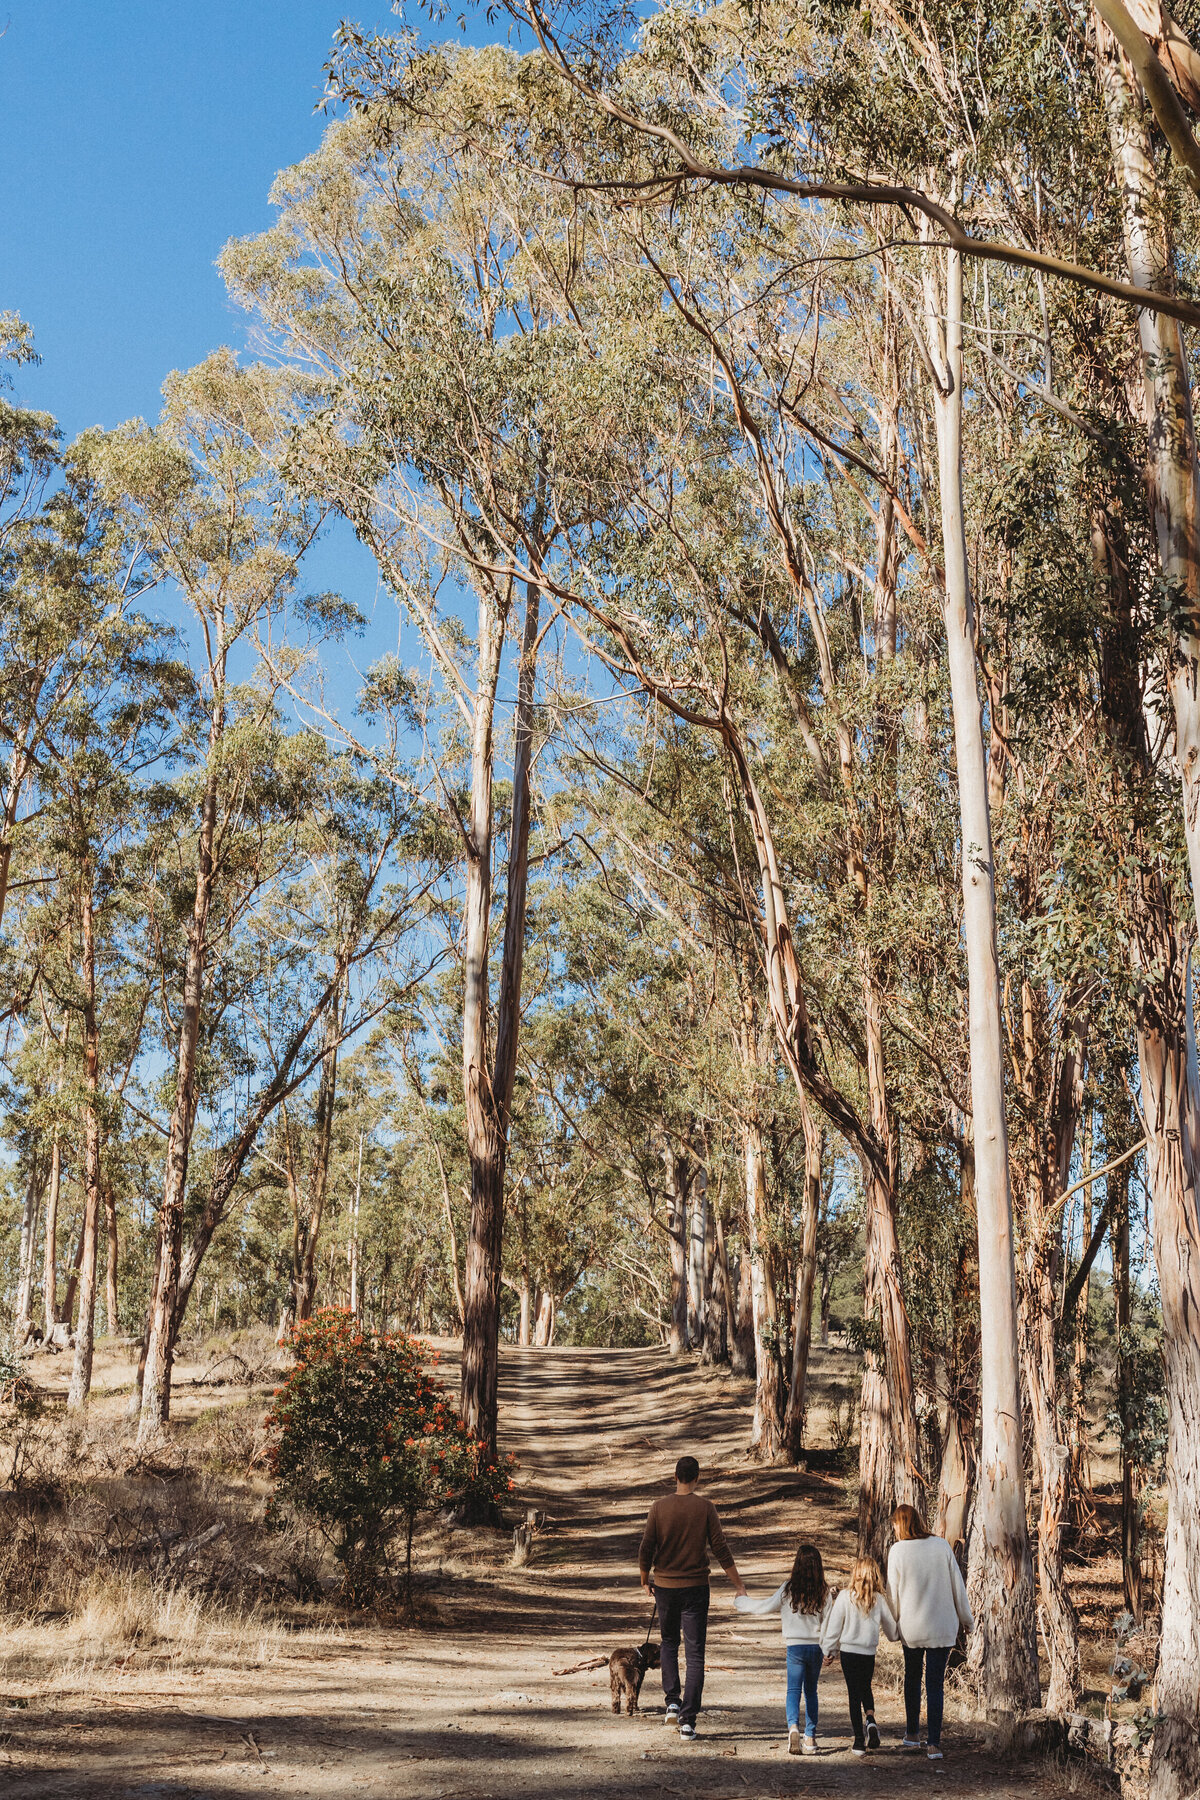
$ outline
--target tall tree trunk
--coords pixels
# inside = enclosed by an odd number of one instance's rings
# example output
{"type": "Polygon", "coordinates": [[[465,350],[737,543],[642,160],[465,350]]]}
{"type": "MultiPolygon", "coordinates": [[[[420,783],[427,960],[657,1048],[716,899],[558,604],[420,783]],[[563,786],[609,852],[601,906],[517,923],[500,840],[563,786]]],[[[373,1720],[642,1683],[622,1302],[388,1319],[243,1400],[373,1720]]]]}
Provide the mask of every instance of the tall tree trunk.
{"type": "MultiPolygon", "coordinates": [[[[349,1309],[353,1317],[357,1318],[359,1309],[359,1221],[361,1202],[363,1149],[365,1134],[360,1130],[358,1138],[356,1181],[352,1205],[349,1247],[349,1309]]],[[[455,1273],[457,1277],[457,1256],[455,1256],[455,1273]]]]}
{"type": "Polygon", "coordinates": [[[1068,1186],[1082,1102],[1086,1021],[1068,1001],[1044,1138],[1037,1122],[1046,1083],[1042,1073],[1053,1028],[1048,999],[1027,980],[1022,984],[1023,1056],[1019,1053],[1030,1123],[1030,1140],[1025,1171],[1025,1215],[1020,1267],[1020,1315],[1029,1407],[1040,1477],[1040,1495],[1037,1540],[1037,1576],[1043,1628],[1051,1664],[1046,1709],[1061,1718],[1074,1708],[1081,1681],[1077,1615],[1066,1585],[1063,1549],[1071,1492],[1071,1448],[1063,1409],[1056,1348],[1058,1313],[1055,1287],[1062,1225],[1062,1195],[1068,1186]]]}
{"type": "Polygon", "coordinates": [[[15,1315],[14,1340],[18,1346],[26,1342],[32,1323],[32,1300],[35,1277],[37,1236],[41,1203],[45,1187],[45,1167],[35,1152],[32,1159],[22,1207],[18,1262],[18,1285],[15,1315]]]}
{"type": "Polygon", "coordinates": [[[1121,1542],[1123,1599],[1126,1607],[1140,1626],[1143,1611],[1140,1548],[1140,1518],[1137,1468],[1128,1442],[1133,1404],[1129,1335],[1132,1320],[1131,1307],[1129,1206],[1129,1170],[1128,1163],[1107,1176],[1109,1184],[1118,1184],[1110,1213],[1117,1338],[1117,1411],[1121,1429],[1121,1542]]]}
{"type": "Polygon", "coordinates": [[[742,1247],[738,1260],[736,1307],[737,1315],[736,1350],[733,1364],[734,1372],[749,1376],[756,1376],[753,1288],[753,1259],[744,1229],[742,1247]]]}
{"type": "Polygon", "coordinates": [[[1073,1709],[1081,1682],[1077,1616],[1066,1585],[1063,1557],[1063,1536],[1070,1500],[1070,1446],[1062,1427],[1055,1350],[1055,1299],[1051,1263],[1041,1227],[1031,1222],[1030,1239],[1024,1257],[1022,1309],[1026,1343],[1027,1392],[1040,1476],[1037,1546],[1037,1573],[1043,1625],[1050,1661],[1050,1678],[1045,1703],[1047,1711],[1061,1718],[1073,1709]]]}
{"type": "MultiPolygon", "coordinates": [[[[1081,1528],[1090,1510],[1091,1481],[1086,1408],[1086,1378],[1089,1341],[1090,1268],[1084,1277],[1074,1317],[1074,1337],[1070,1381],[1070,1507],[1073,1526],[1081,1528]]],[[[1084,1114],[1081,1151],[1083,1174],[1089,1177],[1093,1166],[1094,1114],[1090,1106],[1084,1114]]],[[[1081,1243],[1085,1251],[1091,1239],[1094,1215],[1092,1186],[1089,1181],[1081,1190],[1081,1243]]]]}
{"type": "Polygon", "coordinates": [[[99,1034],[96,1007],[94,922],[89,876],[85,876],[81,885],[80,922],[83,998],[84,1101],[83,1106],[84,1172],[85,1203],[76,1341],[67,1404],[69,1411],[86,1407],[90,1392],[93,1358],[99,1223],[102,1204],[101,1133],[98,1108],[99,1060],[99,1034]]]}
{"type": "Polygon", "coordinates": [[[446,1223],[447,1241],[446,1251],[448,1267],[457,1315],[458,1326],[461,1332],[465,1315],[465,1304],[459,1270],[459,1253],[448,1179],[443,1157],[436,1138],[431,1129],[430,1139],[439,1173],[443,1202],[443,1214],[446,1223]]]}
{"type": "Polygon", "coordinates": [[[936,1529],[951,1545],[960,1558],[965,1548],[974,1475],[973,1420],[965,1422],[955,1394],[948,1401],[942,1432],[943,1450],[939,1475],[939,1495],[936,1529]]]}
{"type": "MultiPolygon", "coordinates": [[[[862,1169],[867,1192],[869,1257],[868,1324],[879,1318],[892,1445],[891,1486],[880,1497],[889,1516],[895,1504],[920,1505],[920,1463],[910,1339],[904,1298],[897,1221],[898,1148],[885,1081],[882,1004],[873,969],[868,961],[863,980],[868,1082],[872,1133],[880,1154],[862,1169]]],[[[871,1541],[881,1548],[878,1523],[872,1520],[871,1541]]],[[[860,1499],[860,1538],[865,1523],[860,1499]]]]}
{"type": "Polygon", "coordinates": [[[703,1343],[707,1303],[706,1258],[708,1231],[707,1169],[701,1163],[692,1185],[688,1265],[688,1342],[694,1348],[700,1348],[703,1343]]]}
{"type": "Polygon", "coordinates": [[[858,1554],[874,1556],[881,1564],[885,1563],[896,1475],[890,1395],[880,1351],[873,1340],[878,1291],[877,1255],[872,1232],[872,1216],[869,1211],[864,1270],[863,1302],[866,1331],[860,1392],[859,1440],[858,1554]]]}
{"type": "Polygon", "coordinates": [[[488,1062],[488,938],[491,897],[493,718],[505,623],[483,604],[480,609],[479,677],[472,743],[470,822],[467,829],[466,940],[463,1053],[466,1131],[471,1170],[471,1215],[466,1266],[461,1393],[462,1415],[469,1429],[495,1455],[497,1444],[497,1382],[505,1159],[518,1044],[526,921],[536,658],[539,636],[540,589],[527,584],[515,724],[513,784],[504,933],[497,1012],[494,1068],[488,1062]]]}
{"type": "MultiPolygon", "coordinates": [[[[1162,972],[1158,994],[1147,993],[1139,1021],[1138,1046],[1154,1215],[1154,1238],[1164,1329],[1163,1351],[1168,1406],[1167,1519],[1162,1627],[1157,1684],[1158,1719],[1149,1778],[1153,1800],[1184,1800],[1200,1791],[1200,1587],[1200,1405],[1200,1244],[1196,1228],[1200,1158],[1200,1097],[1189,1094],[1183,1024],[1185,1002],[1177,931],[1164,898],[1152,897],[1150,909],[1163,912],[1162,943],[1152,951],[1162,972]]],[[[1137,315],[1147,409],[1149,483],[1162,579],[1181,627],[1170,676],[1191,880],[1191,924],[1197,920],[1200,891],[1200,707],[1197,615],[1200,610],[1200,485],[1188,363],[1180,325],[1146,309],[1137,315]]],[[[1159,184],[1140,89],[1108,29],[1096,20],[1097,51],[1131,281],[1149,291],[1170,292],[1174,285],[1173,255],[1167,233],[1168,209],[1159,184]]]]}
{"type": "Polygon", "coordinates": [[[106,1238],[106,1327],[109,1338],[116,1338],[120,1333],[118,1276],[119,1272],[119,1239],[116,1200],[111,1178],[103,1182],[103,1198],[106,1238]]]}
{"type": "Polygon", "coordinates": [[[218,798],[217,747],[222,734],[224,714],[223,696],[214,703],[210,733],[209,770],[201,817],[196,870],[196,889],[187,942],[173,1107],[168,1131],[163,1198],[159,1213],[156,1267],[145,1347],[137,1443],[142,1446],[157,1435],[169,1417],[171,1374],[175,1345],[184,1210],[191,1139],[195,1120],[197,1057],[202,1011],[209,913],[212,904],[215,874],[213,860],[218,798]]]}
{"type": "Polygon", "coordinates": [[[701,1361],[708,1367],[728,1361],[727,1311],[728,1307],[727,1270],[718,1250],[718,1233],[720,1229],[720,1183],[715,1202],[706,1203],[706,1242],[704,1327],[701,1345],[701,1361]]]}
{"type": "Polygon", "coordinates": [[[717,1255],[721,1274],[722,1292],[725,1306],[728,1353],[732,1374],[743,1376],[751,1372],[752,1342],[752,1326],[749,1345],[742,1333],[740,1303],[740,1282],[736,1280],[731,1269],[725,1235],[726,1217],[719,1208],[714,1208],[714,1219],[717,1255]]]}
{"type": "Polygon", "coordinates": [[[688,1199],[689,1185],[686,1159],[678,1153],[670,1138],[664,1136],[663,1153],[666,1188],[669,1271],[669,1305],[668,1352],[673,1357],[681,1357],[687,1349],[687,1261],[688,1199]]]}
{"type": "Polygon", "coordinates": [[[944,566],[944,623],[951,694],[961,829],[963,932],[967,954],[971,1083],[980,1276],[981,1360],[981,1479],[974,1511],[970,1566],[977,1630],[972,1634],[970,1663],[988,1710],[1008,1711],[1037,1703],[1039,1691],[1032,1566],[1025,1506],[1013,1229],[1005,1106],[993,854],[986,767],[977,677],[962,484],[962,268],[959,253],[946,250],[944,303],[932,273],[934,250],[926,251],[926,329],[939,382],[934,394],[944,566]]]}
{"type": "Polygon", "coordinates": [[[974,1148],[962,1134],[958,1140],[961,1206],[964,1234],[959,1245],[950,1302],[951,1341],[948,1347],[946,1374],[946,1407],[942,1430],[943,1451],[939,1479],[937,1529],[954,1548],[964,1572],[976,1473],[975,1447],[979,1400],[977,1377],[978,1339],[974,1318],[977,1272],[970,1245],[975,1235],[974,1148]]]}
{"type": "MultiPolygon", "coordinates": [[[[1177,1021],[1145,1016],[1138,1042],[1142,1103],[1148,1129],[1148,1158],[1153,1207],[1155,1252],[1163,1317],[1163,1355],[1168,1408],[1167,1515],[1157,1695],[1159,1716],[1150,1767],[1153,1800],[1191,1800],[1200,1790],[1200,1655],[1200,1583],[1196,1580],[1200,1564],[1200,1235],[1196,1162],[1200,1121],[1189,1093],[1183,1032],[1177,1021]]],[[[1182,985],[1181,957],[1173,969],[1178,992],[1182,985]]]]}
{"type": "Polygon", "coordinates": [[[543,1289],[540,1297],[534,1335],[534,1346],[539,1347],[549,1347],[553,1340],[555,1313],[554,1295],[543,1289]]]}
{"type": "Polygon", "coordinates": [[[74,1317],[75,1303],[85,1242],[86,1210],[80,1216],[80,1225],[61,1306],[60,1321],[70,1328],[74,1317]]]}
{"type": "Polygon", "coordinates": [[[812,1319],[817,1260],[817,1241],[823,1187],[824,1137],[805,1103],[801,1114],[805,1153],[805,1168],[799,1251],[796,1266],[791,1367],[788,1396],[782,1431],[783,1450],[787,1461],[795,1465],[802,1453],[805,1422],[807,1373],[811,1344],[812,1319]]]}
{"type": "Polygon", "coordinates": [[[0,815],[0,923],[2,925],[9,883],[13,845],[13,835],[22,792],[31,762],[30,747],[26,741],[14,742],[5,789],[3,811],[0,815]]]}
{"type": "Polygon", "coordinates": [[[341,1028],[341,1009],[335,1002],[329,1007],[326,1017],[326,1047],[322,1060],[314,1122],[314,1140],[308,1186],[306,1235],[296,1294],[296,1318],[299,1322],[311,1319],[317,1283],[316,1265],[317,1247],[327,1193],[337,1082],[338,1045],[341,1028]]]}
{"type": "Polygon", "coordinates": [[[785,1392],[779,1352],[779,1311],[769,1239],[765,1158],[762,1132],[758,1120],[751,1119],[744,1127],[744,1152],[747,1220],[751,1269],[751,1286],[756,1378],[756,1386],[751,1445],[762,1461],[774,1461],[782,1445],[785,1392]]]}
{"type": "Polygon", "coordinates": [[[57,1298],[57,1239],[62,1160],[60,1135],[56,1129],[52,1144],[46,1206],[43,1271],[44,1329],[47,1338],[59,1320],[57,1298]]]}

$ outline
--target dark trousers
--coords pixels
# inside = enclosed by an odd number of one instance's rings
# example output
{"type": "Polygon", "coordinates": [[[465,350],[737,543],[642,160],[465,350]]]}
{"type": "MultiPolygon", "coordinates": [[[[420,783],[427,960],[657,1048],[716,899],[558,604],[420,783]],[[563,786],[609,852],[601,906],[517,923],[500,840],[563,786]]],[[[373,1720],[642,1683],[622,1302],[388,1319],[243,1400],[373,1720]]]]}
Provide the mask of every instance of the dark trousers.
{"type": "Polygon", "coordinates": [[[661,1634],[661,1675],[666,1704],[678,1704],[680,1724],[695,1724],[702,1700],[706,1635],[710,1595],[709,1585],[705,1584],[688,1588],[668,1588],[657,1586],[655,1591],[661,1634]],[[681,1639],[685,1650],[686,1678],[681,1692],[679,1668],[679,1650],[681,1639]]]}
{"type": "Polygon", "coordinates": [[[855,1746],[861,1748],[865,1746],[863,1715],[873,1719],[875,1710],[872,1685],[875,1662],[875,1655],[842,1651],[840,1659],[847,1688],[849,1708],[855,1746]]]}
{"type": "Polygon", "coordinates": [[[911,1740],[919,1737],[923,1662],[927,1703],[927,1737],[930,1746],[939,1746],[943,1719],[945,1670],[952,1647],[913,1648],[904,1645],[904,1691],[907,1735],[911,1740]]]}

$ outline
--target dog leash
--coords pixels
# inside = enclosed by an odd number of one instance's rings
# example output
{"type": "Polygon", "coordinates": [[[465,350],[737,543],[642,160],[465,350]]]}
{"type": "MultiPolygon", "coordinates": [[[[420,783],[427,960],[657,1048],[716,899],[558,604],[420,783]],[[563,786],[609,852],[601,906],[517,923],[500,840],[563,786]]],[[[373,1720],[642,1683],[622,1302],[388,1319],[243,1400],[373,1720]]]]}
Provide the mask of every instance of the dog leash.
{"type": "Polygon", "coordinates": [[[657,1598],[652,1588],[653,1599],[651,1615],[642,1647],[642,1651],[648,1646],[651,1633],[653,1629],[657,1610],[657,1598]]]}

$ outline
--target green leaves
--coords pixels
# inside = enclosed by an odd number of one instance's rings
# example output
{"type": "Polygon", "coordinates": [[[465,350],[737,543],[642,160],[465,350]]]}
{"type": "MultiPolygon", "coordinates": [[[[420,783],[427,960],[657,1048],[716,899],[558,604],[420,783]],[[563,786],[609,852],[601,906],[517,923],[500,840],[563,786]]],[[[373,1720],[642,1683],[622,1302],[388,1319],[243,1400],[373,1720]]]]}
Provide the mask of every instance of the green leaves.
{"type": "Polygon", "coordinates": [[[273,1454],[279,1497],[316,1522],[329,1539],[343,1568],[343,1592],[350,1604],[367,1605],[373,1597],[397,1535],[406,1534],[406,1585],[413,1524],[418,1515],[466,1499],[497,1502],[511,1490],[510,1459],[490,1463],[481,1445],[469,1435],[442,1388],[426,1373],[424,1349],[412,1338],[366,1333],[348,1313],[328,1308],[297,1328],[293,1340],[297,1364],[276,1396],[271,1422],[280,1432],[273,1454]]]}

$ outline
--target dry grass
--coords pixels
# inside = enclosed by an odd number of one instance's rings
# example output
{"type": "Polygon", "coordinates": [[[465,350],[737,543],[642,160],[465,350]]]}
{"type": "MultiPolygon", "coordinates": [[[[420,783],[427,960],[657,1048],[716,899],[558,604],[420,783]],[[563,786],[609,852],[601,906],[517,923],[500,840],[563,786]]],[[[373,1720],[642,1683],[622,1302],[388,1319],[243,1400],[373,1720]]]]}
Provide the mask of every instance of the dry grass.
{"type": "Polygon", "coordinates": [[[68,1418],[60,1402],[64,1371],[48,1356],[35,1371],[42,1401],[36,1413],[0,1418],[0,1681],[16,1696],[91,1691],[121,1671],[165,1664],[183,1671],[217,1667],[258,1668],[278,1658],[284,1645],[313,1632],[327,1645],[341,1613],[326,1597],[336,1578],[323,1544],[301,1530],[269,1523],[266,1413],[278,1374],[273,1343],[239,1334],[239,1342],[222,1339],[195,1345],[181,1373],[182,1415],[150,1454],[138,1453],[123,1397],[130,1358],[119,1347],[98,1359],[101,1375],[86,1419],[68,1418]]]}
{"type": "Polygon", "coordinates": [[[254,1606],[239,1610],[182,1587],[168,1585],[133,1572],[97,1571],[80,1584],[74,1608],[65,1620],[51,1623],[42,1618],[9,1623],[0,1652],[0,1680],[9,1692],[26,1698],[95,1692],[109,1682],[114,1673],[164,1666],[183,1672],[218,1668],[259,1669],[280,1657],[289,1638],[285,1627],[254,1606]]]}

